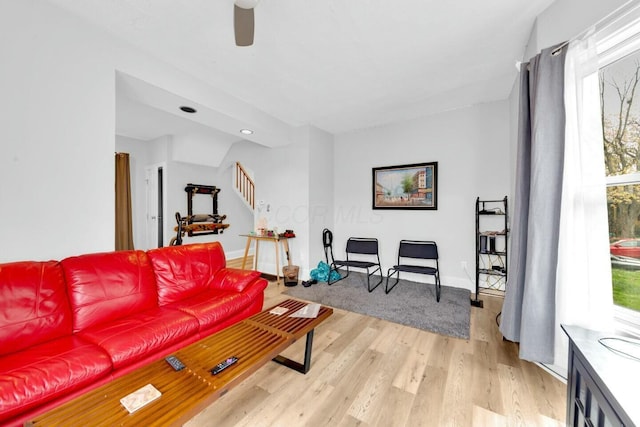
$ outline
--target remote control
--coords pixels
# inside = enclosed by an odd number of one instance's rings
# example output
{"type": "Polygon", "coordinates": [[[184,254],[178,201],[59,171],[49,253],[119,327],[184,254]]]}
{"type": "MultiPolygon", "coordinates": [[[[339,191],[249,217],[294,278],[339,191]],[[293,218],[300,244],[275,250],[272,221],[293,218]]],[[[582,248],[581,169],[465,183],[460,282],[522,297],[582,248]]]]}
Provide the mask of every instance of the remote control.
{"type": "Polygon", "coordinates": [[[165,358],[168,364],[172,366],[174,370],[179,371],[185,368],[185,366],[176,356],[172,355],[165,358]]]}
{"type": "Polygon", "coordinates": [[[210,370],[210,372],[214,375],[215,375],[221,372],[238,361],[238,357],[233,356],[220,363],[210,370]]]}

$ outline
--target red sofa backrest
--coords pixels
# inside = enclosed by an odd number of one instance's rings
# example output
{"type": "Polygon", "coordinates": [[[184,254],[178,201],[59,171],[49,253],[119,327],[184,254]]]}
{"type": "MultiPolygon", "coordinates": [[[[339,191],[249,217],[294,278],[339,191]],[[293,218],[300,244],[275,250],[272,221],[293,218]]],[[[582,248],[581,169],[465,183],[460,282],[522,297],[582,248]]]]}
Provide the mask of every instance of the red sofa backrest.
{"type": "Polygon", "coordinates": [[[114,252],[90,254],[67,258],[61,261],[65,276],[73,315],[73,329],[74,333],[99,324],[131,315],[156,307],[158,303],[155,279],[149,260],[145,252],[141,251],[118,251],[114,252]]]}
{"type": "Polygon", "coordinates": [[[210,288],[214,275],[226,265],[226,261],[223,249],[219,242],[204,243],[165,247],[147,251],[155,272],[158,291],[159,305],[162,306],[194,295],[210,288]]]}
{"type": "Polygon", "coordinates": [[[63,273],[59,263],[55,261],[39,262],[26,261],[4,264],[0,264],[0,355],[18,351],[34,345],[71,334],[72,318],[67,296],[63,273]]]}

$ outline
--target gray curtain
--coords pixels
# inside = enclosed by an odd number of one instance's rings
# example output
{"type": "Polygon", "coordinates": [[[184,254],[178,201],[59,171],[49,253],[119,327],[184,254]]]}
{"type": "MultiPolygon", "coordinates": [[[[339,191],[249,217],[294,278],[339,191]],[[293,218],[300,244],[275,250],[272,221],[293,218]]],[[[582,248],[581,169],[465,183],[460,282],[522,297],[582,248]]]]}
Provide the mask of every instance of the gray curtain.
{"type": "Polygon", "coordinates": [[[564,76],[565,48],[552,56],[555,46],[544,50],[527,64],[522,64],[520,76],[520,97],[515,207],[515,211],[512,217],[511,252],[509,271],[500,329],[505,339],[520,342],[520,357],[527,360],[552,364],[554,356],[555,292],[564,151],[565,118],[564,107],[564,76]]]}

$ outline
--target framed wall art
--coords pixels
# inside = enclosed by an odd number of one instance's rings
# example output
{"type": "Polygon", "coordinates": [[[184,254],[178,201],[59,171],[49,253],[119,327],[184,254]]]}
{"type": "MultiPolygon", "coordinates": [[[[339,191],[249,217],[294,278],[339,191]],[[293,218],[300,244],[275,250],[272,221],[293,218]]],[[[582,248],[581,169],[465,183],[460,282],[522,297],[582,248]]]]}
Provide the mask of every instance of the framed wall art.
{"type": "Polygon", "coordinates": [[[437,162],[430,162],[395,166],[372,168],[372,175],[373,186],[372,193],[372,209],[396,209],[437,210],[437,162]]]}

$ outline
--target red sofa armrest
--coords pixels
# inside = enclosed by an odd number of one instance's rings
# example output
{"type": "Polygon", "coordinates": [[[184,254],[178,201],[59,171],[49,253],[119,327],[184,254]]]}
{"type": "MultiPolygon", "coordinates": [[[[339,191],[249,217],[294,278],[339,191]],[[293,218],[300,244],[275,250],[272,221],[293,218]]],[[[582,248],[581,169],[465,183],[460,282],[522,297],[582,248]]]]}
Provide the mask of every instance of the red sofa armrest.
{"type": "Polygon", "coordinates": [[[262,299],[264,296],[264,291],[268,285],[268,281],[263,278],[259,278],[253,281],[245,287],[242,293],[247,296],[252,300],[262,299]]]}
{"type": "MultiPolygon", "coordinates": [[[[216,289],[233,291],[238,292],[243,292],[247,286],[258,280],[259,280],[261,273],[253,270],[244,270],[232,268],[223,268],[215,275],[211,284],[211,288],[216,289]]],[[[264,282],[264,286],[266,289],[267,284],[266,280],[262,279],[264,282]]]]}

